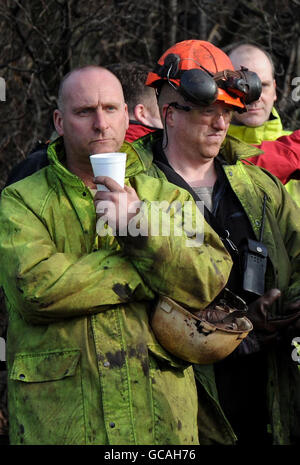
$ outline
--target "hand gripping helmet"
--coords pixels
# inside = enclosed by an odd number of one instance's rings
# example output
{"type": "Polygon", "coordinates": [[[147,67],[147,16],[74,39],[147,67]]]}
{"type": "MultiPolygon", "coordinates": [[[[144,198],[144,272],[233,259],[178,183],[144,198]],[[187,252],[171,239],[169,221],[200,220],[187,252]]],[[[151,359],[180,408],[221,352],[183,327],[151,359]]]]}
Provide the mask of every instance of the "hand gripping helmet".
{"type": "Polygon", "coordinates": [[[217,303],[211,305],[206,309],[200,311],[195,314],[191,313],[168,297],[161,297],[152,315],[151,322],[151,326],[154,333],[161,346],[177,357],[191,363],[202,364],[209,364],[214,363],[223,359],[233,352],[253,328],[253,326],[249,319],[245,316],[247,307],[244,301],[225,289],[222,296],[217,303]]]}
{"type": "Polygon", "coordinates": [[[153,72],[148,73],[146,84],[159,90],[164,82],[167,82],[183,96],[185,100],[198,105],[208,106],[217,101],[221,101],[231,106],[237,111],[241,112],[246,111],[246,105],[259,99],[261,92],[261,82],[257,74],[242,67],[240,71],[235,71],[230,59],[224,52],[207,41],[195,40],[188,40],[177,43],[166,51],[159,60],[153,72]]]}

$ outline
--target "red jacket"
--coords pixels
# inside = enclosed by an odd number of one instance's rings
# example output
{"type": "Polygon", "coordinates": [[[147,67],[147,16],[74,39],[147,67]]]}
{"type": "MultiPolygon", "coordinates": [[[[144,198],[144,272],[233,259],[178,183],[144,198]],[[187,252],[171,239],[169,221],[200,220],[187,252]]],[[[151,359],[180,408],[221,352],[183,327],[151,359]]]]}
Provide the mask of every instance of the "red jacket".
{"type": "Polygon", "coordinates": [[[290,135],[280,137],[274,141],[264,141],[259,145],[254,145],[264,151],[264,153],[254,157],[250,157],[243,161],[246,163],[249,161],[256,165],[266,169],[280,179],[280,180],[284,185],[291,179],[295,179],[300,180],[300,130],[296,130],[290,135]]]}
{"type": "Polygon", "coordinates": [[[144,125],[141,123],[134,121],[130,120],[129,128],[128,129],[125,136],[125,141],[129,142],[133,142],[137,139],[157,130],[157,128],[152,127],[144,125]]]}

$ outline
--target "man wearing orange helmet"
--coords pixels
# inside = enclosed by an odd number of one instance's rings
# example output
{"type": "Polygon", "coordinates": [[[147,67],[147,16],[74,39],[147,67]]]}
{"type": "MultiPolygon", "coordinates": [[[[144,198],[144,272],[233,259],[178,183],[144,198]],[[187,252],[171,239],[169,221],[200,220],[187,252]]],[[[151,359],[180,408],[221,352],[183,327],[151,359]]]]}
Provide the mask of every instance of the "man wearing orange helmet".
{"type": "Polygon", "coordinates": [[[231,254],[234,263],[227,287],[245,300],[248,305],[248,314],[254,325],[254,336],[247,338],[231,356],[213,366],[195,366],[199,392],[199,425],[200,443],[219,443],[228,444],[238,442],[244,444],[257,443],[289,444],[296,441],[300,431],[298,415],[290,416],[290,412],[296,412],[300,402],[297,398],[297,386],[300,382],[300,372],[291,357],[290,342],[299,322],[300,292],[298,283],[300,278],[300,229],[296,207],[282,186],[275,177],[255,166],[245,164],[240,161],[260,152],[256,148],[230,137],[226,137],[233,111],[245,111],[246,105],[258,99],[261,89],[259,77],[245,68],[235,71],[228,56],[209,42],[195,40],[188,40],[176,44],[166,51],[159,60],[155,69],[149,73],[146,84],[155,88],[164,128],[133,143],[132,147],[152,157],[154,162],[152,175],[166,178],[171,182],[188,190],[196,200],[202,200],[205,205],[205,218],[217,232],[231,254]],[[295,385],[293,389],[289,386],[292,378],[295,385]]]}

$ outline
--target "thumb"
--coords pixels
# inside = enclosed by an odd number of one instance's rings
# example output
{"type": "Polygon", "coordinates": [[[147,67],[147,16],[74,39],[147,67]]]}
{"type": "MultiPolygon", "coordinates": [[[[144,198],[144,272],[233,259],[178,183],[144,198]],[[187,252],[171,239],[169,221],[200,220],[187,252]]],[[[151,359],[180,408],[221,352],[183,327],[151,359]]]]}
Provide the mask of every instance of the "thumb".
{"type": "Polygon", "coordinates": [[[281,295],[281,291],[279,289],[275,288],[268,290],[262,297],[262,300],[263,306],[267,306],[268,307],[272,305],[281,295]]]}
{"type": "Polygon", "coordinates": [[[136,192],[134,188],[130,186],[127,186],[125,183],[124,185],[124,189],[127,193],[131,193],[136,192]]]}

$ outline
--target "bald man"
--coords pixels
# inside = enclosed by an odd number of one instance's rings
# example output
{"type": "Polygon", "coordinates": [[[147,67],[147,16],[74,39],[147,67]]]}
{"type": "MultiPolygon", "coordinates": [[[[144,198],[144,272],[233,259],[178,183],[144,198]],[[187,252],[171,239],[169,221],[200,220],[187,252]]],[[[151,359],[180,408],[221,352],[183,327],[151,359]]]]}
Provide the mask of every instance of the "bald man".
{"type": "Polygon", "coordinates": [[[239,114],[235,113],[233,121],[234,124],[243,125],[251,127],[257,127],[262,126],[265,122],[269,120],[274,104],[277,99],[276,90],[276,84],[274,74],[274,66],[270,55],[257,47],[249,44],[245,44],[237,47],[230,52],[229,56],[235,69],[240,69],[241,66],[247,67],[248,69],[257,73],[261,80],[262,84],[262,92],[260,97],[258,100],[247,106],[247,112],[239,114]]]}
{"type": "MultiPolygon", "coordinates": [[[[295,165],[294,158],[298,158],[299,149],[299,144],[296,137],[294,139],[282,138],[280,144],[265,144],[265,141],[275,141],[283,136],[288,136],[293,133],[284,129],[280,117],[274,105],[277,99],[274,63],[270,54],[261,48],[252,44],[246,43],[233,48],[229,54],[229,56],[235,68],[239,69],[243,66],[257,73],[262,83],[262,93],[258,100],[247,106],[247,112],[243,113],[235,113],[231,124],[228,131],[228,134],[250,144],[260,146],[265,152],[263,157],[250,160],[258,165],[263,166],[282,180],[284,179],[284,172],[287,170],[291,178],[299,178],[298,171],[299,164],[298,159],[295,165]],[[288,151],[291,147],[293,151],[288,151]]],[[[294,200],[300,207],[300,184],[298,180],[292,179],[285,186],[287,190],[294,200]]]]}
{"type": "MultiPolygon", "coordinates": [[[[173,236],[176,211],[157,212],[170,221],[170,236],[144,236],[96,235],[95,186],[89,154],[120,151],[128,125],[128,112],[119,80],[105,68],[90,66],[72,71],[64,79],[59,90],[59,106],[54,113],[54,124],[59,137],[49,145],[47,153],[49,164],[32,175],[4,189],[0,200],[0,251],[1,259],[0,280],[4,289],[9,316],[7,348],[9,425],[10,444],[112,444],[116,445],[157,444],[198,444],[197,413],[197,394],[192,367],[169,354],[159,345],[150,327],[149,319],[157,294],[167,295],[180,304],[196,310],[206,306],[221,292],[228,278],[232,263],[219,238],[207,224],[203,238],[204,246],[200,253],[197,247],[186,247],[186,235],[173,236]]],[[[108,211],[121,194],[125,200],[122,212],[126,214],[132,202],[147,199],[143,206],[146,212],[151,203],[193,200],[188,193],[162,179],[151,178],[143,172],[152,164],[146,156],[142,159],[128,143],[123,149],[127,154],[127,184],[123,188],[110,178],[97,180],[111,188],[102,194],[110,201],[108,211]]]]}

